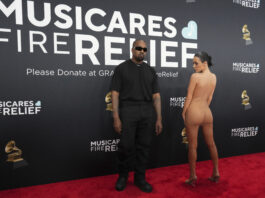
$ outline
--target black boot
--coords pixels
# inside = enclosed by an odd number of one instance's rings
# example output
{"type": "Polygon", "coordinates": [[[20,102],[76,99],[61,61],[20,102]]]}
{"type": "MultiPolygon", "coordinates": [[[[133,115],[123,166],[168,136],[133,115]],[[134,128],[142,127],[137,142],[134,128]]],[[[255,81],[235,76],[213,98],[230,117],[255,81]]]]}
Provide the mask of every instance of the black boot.
{"type": "Polygon", "coordinates": [[[117,191],[121,191],[125,189],[128,178],[128,176],[119,176],[119,178],[117,179],[115,187],[117,191]]]}
{"type": "Polygon", "coordinates": [[[145,179],[140,179],[142,180],[134,180],[134,183],[141,191],[149,193],[150,192],[152,192],[152,186],[148,183],[147,183],[145,179]]]}

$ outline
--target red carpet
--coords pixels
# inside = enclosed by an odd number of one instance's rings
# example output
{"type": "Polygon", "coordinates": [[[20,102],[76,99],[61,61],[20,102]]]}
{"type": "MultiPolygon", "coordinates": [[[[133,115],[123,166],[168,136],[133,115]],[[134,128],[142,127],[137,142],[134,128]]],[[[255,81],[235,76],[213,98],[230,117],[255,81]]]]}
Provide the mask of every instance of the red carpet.
{"type": "Polygon", "coordinates": [[[211,175],[211,161],[197,162],[197,170],[198,182],[196,187],[190,187],[183,183],[188,174],[188,164],[165,167],[148,170],[147,175],[147,180],[152,184],[154,189],[152,193],[147,194],[142,192],[136,187],[133,184],[133,178],[131,173],[130,175],[129,182],[126,189],[122,192],[118,192],[113,188],[118,175],[113,175],[91,178],[37,186],[0,191],[0,197],[3,198],[108,198],[117,197],[124,198],[128,197],[147,198],[173,198],[177,197],[186,198],[208,197],[243,198],[265,198],[265,153],[260,153],[256,154],[246,155],[220,159],[220,169],[221,179],[218,185],[207,180],[207,177],[211,175]]]}

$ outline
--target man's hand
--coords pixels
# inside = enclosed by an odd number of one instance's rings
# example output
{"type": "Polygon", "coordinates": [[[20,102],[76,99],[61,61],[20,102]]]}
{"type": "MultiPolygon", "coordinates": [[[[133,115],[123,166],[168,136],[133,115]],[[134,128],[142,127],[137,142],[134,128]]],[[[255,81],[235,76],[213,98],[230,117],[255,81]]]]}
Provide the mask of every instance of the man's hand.
{"type": "Polygon", "coordinates": [[[162,131],[162,123],[161,108],[161,100],[160,93],[156,93],[152,95],[153,99],[153,103],[156,113],[157,117],[156,126],[155,125],[156,129],[156,135],[159,135],[162,131]]]}
{"type": "Polygon", "coordinates": [[[122,126],[122,125],[119,115],[119,92],[115,91],[111,91],[112,99],[113,115],[114,122],[113,125],[114,128],[117,133],[121,134],[122,126]]]}
{"type": "Polygon", "coordinates": [[[119,118],[115,118],[114,121],[114,125],[113,123],[114,128],[117,133],[121,134],[122,128],[122,124],[120,119],[119,118]]]}
{"type": "Polygon", "coordinates": [[[162,127],[163,129],[162,124],[161,120],[157,120],[156,123],[156,135],[159,135],[162,131],[162,127]]]}

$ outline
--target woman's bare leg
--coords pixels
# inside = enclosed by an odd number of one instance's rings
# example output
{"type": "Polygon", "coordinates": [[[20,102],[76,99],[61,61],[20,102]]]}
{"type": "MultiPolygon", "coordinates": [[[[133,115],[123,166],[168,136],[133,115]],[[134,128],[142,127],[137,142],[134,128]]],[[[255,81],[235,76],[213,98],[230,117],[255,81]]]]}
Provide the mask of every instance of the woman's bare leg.
{"type": "Polygon", "coordinates": [[[202,126],[204,138],[209,150],[210,154],[213,164],[213,170],[212,177],[214,177],[219,176],[218,161],[218,154],[217,150],[213,137],[213,124],[211,123],[207,123],[209,124],[205,124],[202,126]]]}
{"type": "Polygon", "coordinates": [[[188,140],[189,144],[188,145],[188,157],[190,169],[190,179],[192,179],[196,178],[196,169],[197,151],[197,142],[198,132],[199,126],[197,125],[187,125],[186,127],[188,140]]]}

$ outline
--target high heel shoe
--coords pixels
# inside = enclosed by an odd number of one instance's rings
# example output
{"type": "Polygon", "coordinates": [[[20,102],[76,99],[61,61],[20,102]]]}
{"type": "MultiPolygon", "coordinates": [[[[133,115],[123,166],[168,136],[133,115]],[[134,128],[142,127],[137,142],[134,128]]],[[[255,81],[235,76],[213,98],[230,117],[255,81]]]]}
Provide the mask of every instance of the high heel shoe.
{"type": "Polygon", "coordinates": [[[218,176],[213,176],[208,178],[209,180],[213,182],[218,183],[220,179],[220,178],[219,174],[218,176]]]}
{"type": "Polygon", "coordinates": [[[190,178],[185,181],[185,183],[193,187],[197,186],[196,185],[197,177],[193,177],[195,178],[190,178]]]}

